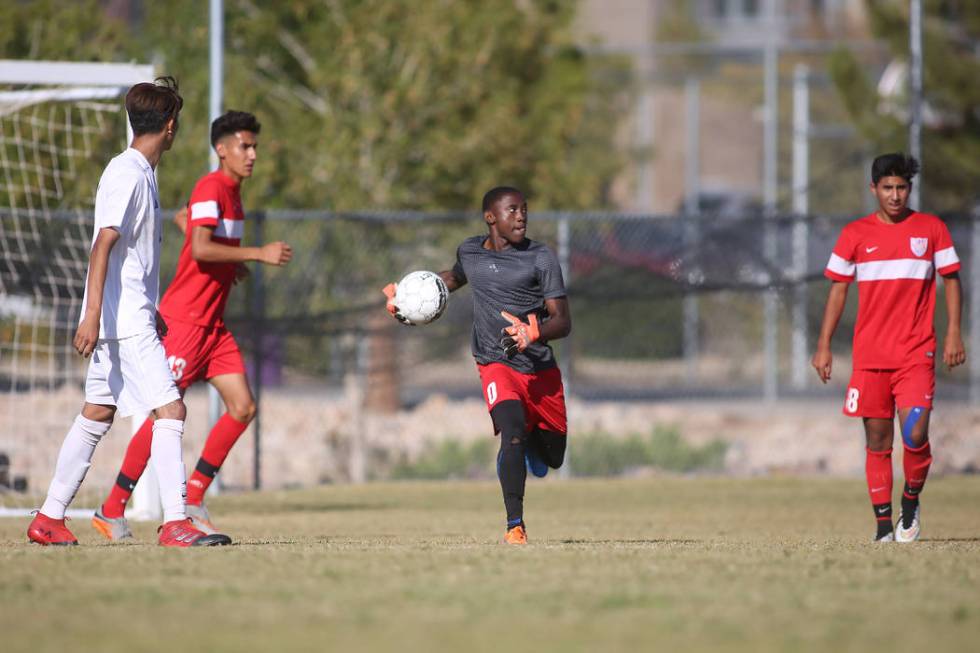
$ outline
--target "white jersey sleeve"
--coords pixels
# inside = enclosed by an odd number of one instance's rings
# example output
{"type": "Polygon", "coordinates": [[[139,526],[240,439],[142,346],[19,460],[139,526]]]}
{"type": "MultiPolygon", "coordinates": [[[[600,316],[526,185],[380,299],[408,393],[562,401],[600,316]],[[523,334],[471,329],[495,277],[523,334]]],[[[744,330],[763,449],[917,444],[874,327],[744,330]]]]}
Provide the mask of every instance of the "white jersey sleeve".
{"type": "Polygon", "coordinates": [[[127,170],[110,178],[104,178],[100,184],[96,195],[95,212],[95,225],[96,233],[103,228],[112,228],[118,231],[131,233],[135,230],[132,222],[137,213],[134,203],[141,183],[145,183],[141,175],[137,172],[131,172],[127,170]]]}

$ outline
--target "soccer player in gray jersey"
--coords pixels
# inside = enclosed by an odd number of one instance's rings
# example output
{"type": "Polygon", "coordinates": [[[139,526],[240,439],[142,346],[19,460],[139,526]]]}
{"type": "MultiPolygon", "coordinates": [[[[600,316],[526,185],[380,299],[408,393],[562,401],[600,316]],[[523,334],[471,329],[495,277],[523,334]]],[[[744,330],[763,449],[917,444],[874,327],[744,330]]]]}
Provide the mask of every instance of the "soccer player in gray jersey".
{"type": "MultiPolygon", "coordinates": [[[[497,467],[507,515],[507,529],[504,539],[508,544],[526,544],[527,538],[523,515],[523,501],[527,469],[540,478],[563,463],[567,432],[566,413],[561,375],[548,342],[570,334],[571,318],[561,271],[555,254],[545,245],[527,238],[527,204],[522,191],[511,187],[496,187],[484,194],[482,210],[490,234],[468,238],[458,247],[455,267],[439,274],[451,292],[469,283],[473,293],[474,317],[472,347],[496,435],[501,436],[497,467]]],[[[398,315],[394,302],[395,284],[385,287],[389,312],[398,315]]]]}

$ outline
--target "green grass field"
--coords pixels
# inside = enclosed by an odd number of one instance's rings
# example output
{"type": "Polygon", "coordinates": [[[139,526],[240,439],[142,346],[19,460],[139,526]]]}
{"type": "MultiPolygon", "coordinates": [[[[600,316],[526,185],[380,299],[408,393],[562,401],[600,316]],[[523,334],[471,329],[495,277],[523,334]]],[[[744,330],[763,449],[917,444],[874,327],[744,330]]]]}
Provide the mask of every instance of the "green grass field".
{"type": "Polygon", "coordinates": [[[154,546],[155,525],[137,524],[138,545],[105,545],[87,522],[72,522],[82,546],[67,549],[30,546],[24,535],[28,520],[0,519],[0,649],[4,651],[280,651],[623,651],[672,650],[905,651],[976,650],[980,628],[980,477],[931,478],[923,499],[924,542],[907,545],[869,543],[873,522],[862,480],[690,478],[529,482],[526,513],[532,545],[520,549],[499,544],[502,519],[498,486],[487,483],[396,483],[220,497],[211,504],[216,519],[237,541],[222,549],[167,550],[154,546]]]}

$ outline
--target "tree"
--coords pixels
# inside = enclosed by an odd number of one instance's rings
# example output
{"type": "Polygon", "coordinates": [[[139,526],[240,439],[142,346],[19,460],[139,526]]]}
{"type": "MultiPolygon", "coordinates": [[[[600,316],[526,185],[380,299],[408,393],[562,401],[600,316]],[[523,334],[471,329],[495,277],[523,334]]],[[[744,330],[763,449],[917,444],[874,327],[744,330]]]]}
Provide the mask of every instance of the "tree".
{"type": "MultiPolygon", "coordinates": [[[[296,329],[328,311],[364,309],[366,296],[380,304],[382,283],[438,256],[442,264],[451,264],[455,243],[482,228],[477,217],[481,195],[493,185],[508,184],[524,188],[534,210],[599,208],[609,205],[608,189],[627,156],[616,142],[618,122],[630,107],[623,80],[628,68],[621,59],[586,56],[570,36],[575,0],[291,0],[287,2],[225,0],[224,107],[255,112],[263,126],[256,175],[243,188],[248,209],[306,208],[342,211],[382,209],[472,212],[473,221],[441,225],[369,224],[347,221],[268,225],[267,240],[284,236],[299,247],[290,268],[269,272],[277,291],[268,295],[267,314],[296,329]]],[[[184,101],[178,140],[160,165],[161,203],[171,208],[185,203],[196,180],[208,170],[208,5],[197,0],[143,3],[143,17],[136,26],[105,18],[96,0],[81,0],[76,7],[46,0],[41,3],[17,3],[0,28],[5,56],[86,60],[135,60],[155,62],[159,73],[177,77],[184,101]]],[[[286,355],[307,370],[323,363],[327,344],[313,337],[286,355]]],[[[228,313],[243,313],[244,292],[233,293],[228,313]]]]}
{"type": "MultiPolygon", "coordinates": [[[[296,0],[286,3],[226,0],[224,106],[256,112],[263,124],[261,168],[246,190],[248,204],[262,208],[403,209],[473,209],[485,189],[502,182],[525,187],[536,208],[594,208],[608,205],[607,188],[624,161],[614,141],[616,120],[629,108],[620,85],[623,62],[588,57],[574,44],[569,31],[576,3],[571,0],[438,0],[422,3],[401,0],[296,0]]],[[[163,204],[173,207],[185,202],[195,180],[208,169],[208,6],[196,0],[144,4],[140,24],[128,25],[103,13],[97,0],[70,2],[6,2],[0,29],[0,53],[7,58],[95,61],[154,61],[159,73],[177,76],[185,100],[179,139],[161,166],[163,204]]]]}
{"type": "MultiPolygon", "coordinates": [[[[924,127],[922,152],[928,204],[937,209],[964,209],[975,200],[975,184],[980,172],[980,90],[975,82],[980,76],[980,59],[977,55],[976,44],[980,38],[980,14],[971,8],[974,3],[951,0],[925,0],[923,27],[924,72],[924,91],[925,101],[935,119],[924,127]]],[[[907,150],[907,118],[902,112],[887,112],[861,61],[850,52],[842,51],[835,54],[831,62],[831,73],[851,117],[862,134],[880,151],[907,150]]],[[[886,42],[896,59],[908,59],[909,18],[907,2],[875,2],[865,0],[873,35],[886,42]]]]}
{"type": "MultiPolygon", "coordinates": [[[[575,7],[573,2],[499,0],[414,2],[383,0],[298,0],[287,3],[230,0],[226,3],[225,106],[254,111],[263,123],[263,161],[249,192],[264,207],[327,207],[340,210],[386,208],[411,209],[472,209],[485,189],[502,181],[525,186],[538,207],[584,208],[604,205],[606,189],[621,162],[612,141],[619,96],[605,87],[594,63],[572,44],[567,30],[575,7]]],[[[144,27],[167,72],[177,75],[188,98],[186,123],[203,126],[207,121],[207,7],[192,1],[150,4],[144,27]]],[[[205,164],[204,137],[183,138],[169,163],[189,178],[177,184],[186,189],[205,164]]]]}
{"type": "MultiPolygon", "coordinates": [[[[534,210],[546,208],[577,209],[607,206],[607,189],[626,156],[615,144],[617,119],[629,108],[621,82],[622,62],[588,57],[573,43],[569,30],[576,4],[570,0],[437,0],[421,3],[398,0],[296,0],[286,3],[261,3],[256,0],[226,0],[225,107],[253,111],[263,124],[257,173],[245,188],[245,205],[256,208],[471,210],[475,221],[419,232],[416,225],[315,224],[289,225],[291,241],[305,243],[286,275],[276,276],[277,294],[269,296],[269,311],[278,316],[327,311],[363,302],[364,293],[422,263],[421,243],[437,242],[441,265],[451,264],[455,244],[481,228],[476,217],[481,196],[490,187],[504,183],[524,188],[534,210]]],[[[157,50],[162,69],[178,77],[186,100],[181,137],[163,164],[165,204],[181,203],[206,166],[207,82],[207,6],[186,0],[148,5],[143,38],[157,50]]]]}
{"type": "Polygon", "coordinates": [[[12,59],[92,61],[111,61],[128,60],[137,53],[136,44],[127,33],[126,25],[121,21],[106,16],[102,11],[98,0],[79,0],[68,3],[57,0],[38,0],[31,2],[6,0],[2,6],[3,19],[0,23],[0,57],[12,59]]]}

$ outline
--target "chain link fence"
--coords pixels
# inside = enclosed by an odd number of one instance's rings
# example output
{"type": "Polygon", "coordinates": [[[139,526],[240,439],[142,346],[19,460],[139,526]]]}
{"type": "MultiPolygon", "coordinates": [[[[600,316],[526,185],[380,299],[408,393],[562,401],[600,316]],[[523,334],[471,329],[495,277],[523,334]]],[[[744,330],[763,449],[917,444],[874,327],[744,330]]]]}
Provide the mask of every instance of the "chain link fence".
{"type": "MultiPolygon", "coordinates": [[[[470,351],[472,299],[466,287],[453,294],[443,318],[424,327],[404,327],[383,310],[382,285],[415,269],[446,270],[454,264],[456,247],[465,237],[486,232],[478,213],[335,213],[311,211],[273,211],[248,215],[245,243],[287,240],[295,250],[294,260],[283,269],[252,265],[251,278],[234,289],[225,316],[243,351],[260,410],[250,435],[234,450],[221,474],[228,487],[275,487],[415,475],[435,440],[457,467],[486,459],[477,475],[492,476],[491,430],[470,351]]],[[[828,286],[821,273],[842,226],[853,216],[761,217],[759,212],[664,216],[556,212],[531,214],[528,233],[555,249],[564,270],[573,318],[573,335],[555,343],[577,432],[624,435],[652,428],[646,417],[625,418],[631,407],[685,402],[693,408],[722,400],[748,406],[777,405],[777,399],[825,398],[827,411],[837,404],[849,372],[851,338],[856,302],[852,297],[835,339],[835,382],[823,387],[808,367],[828,286]],[[767,295],[775,300],[777,329],[767,329],[767,295]]],[[[4,406],[0,448],[10,459],[10,473],[24,477],[32,491],[42,490],[67,426],[83,400],[84,361],[70,353],[77,314],[41,307],[36,295],[17,297],[15,284],[6,284],[0,319],[0,388],[4,406]]],[[[970,215],[944,215],[964,264],[967,311],[963,321],[969,352],[980,351],[980,320],[973,253],[980,250],[980,220],[970,215]]],[[[972,356],[967,369],[939,370],[939,396],[945,400],[978,400],[980,368],[972,356]]],[[[190,409],[185,451],[190,465],[206,433],[206,393],[197,387],[187,394],[190,409]]],[[[109,486],[128,436],[128,425],[91,473],[109,486]]],[[[164,288],[175,267],[182,235],[169,223],[164,236],[164,288]]],[[[46,228],[53,242],[70,242],[56,233],[87,228],[77,215],[56,214],[46,228]]],[[[946,319],[940,283],[936,331],[942,336],[946,319]]],[[[576,447],[571,446],[570,467],[575,470],[576,447]]],[[[597,463],[580,459],[579,471],[597,463]]]]}
{"type": "MultiPolygon", "coordinates": [[[[601,213],[532,213],[528,233],[551,246],[559,256],[569,293],[574,324],[572,336],[555,344],[567,384],[575,395],[589,399],[649,399],[724,396],[761,398],[767,374],[775,377],[778,396],[820,393],[822,388],[808,367],[828,288],[822,272],[841,227],[853,217],[827,216],[761,218],[757,215],[646,216],[601,213]],[[778,302],[775,356],[765,355],[763,297],[775,292],[778,302]]],[[[444,270],[453,267],[457,243],[484,230],[479,215],[331,214],[308,212],[271,212],[251,216],[255,240],[287,240],[298,250],[293,263],[282,269],[254,268],[252,283],[229,304],[228,319],[239,338],[262,365],[264,386],[306,384],[339,389],[351,372],[369,379],[390,378],[397,386],[391,407],[412,405],[435,391],[453,397],[480,392],[469,351],[472,301],[465,287],[452,295],[447,312],[438,322],[422,327],[405,327],[386,319],[380,287],[414,269],[444,270]]],[[[966,271],[971,269],[974,222],[969,215],[946,215],[966,271]]],[[[852,299],[833,343],[842,368],[848,359],[856,302],[852,299]]],[[[970,374],[940,372],[940,378],[963,393],[968,392],[970,374]]],[[[941,335],[945,321],[941,282],[937,330],[941,335]]]]}

